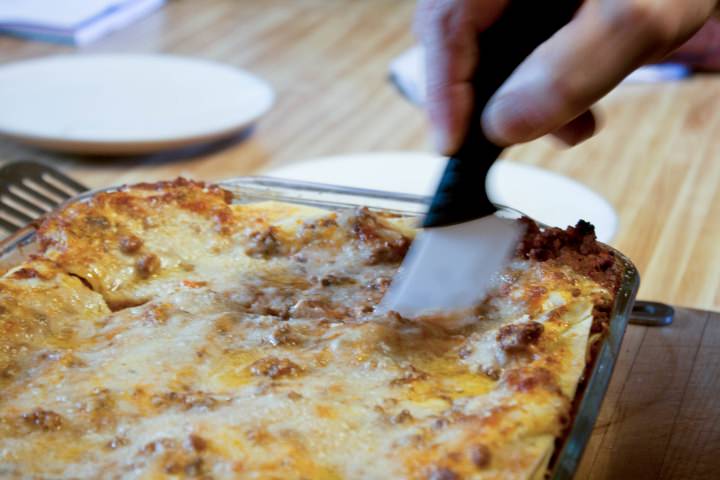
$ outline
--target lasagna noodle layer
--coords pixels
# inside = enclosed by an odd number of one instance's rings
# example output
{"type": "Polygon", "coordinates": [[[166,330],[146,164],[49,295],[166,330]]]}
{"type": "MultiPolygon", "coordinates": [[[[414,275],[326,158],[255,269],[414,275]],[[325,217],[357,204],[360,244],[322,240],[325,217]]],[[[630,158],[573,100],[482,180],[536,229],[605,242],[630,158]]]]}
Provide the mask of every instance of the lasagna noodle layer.
{"type": "Polygon", "coordinates": [[[612,299],[608,288],[560,261],[518,258],[498,280],[492,295],[465,316],[462,329],[446,329],[434,322],[413,322],[393,314],[381,316],[373,313],[413,236],[406,219],[360,210],[339,213],[281,203],[232,204],[230,194],[217,187],[182,180],[129,187],[66,207],[40,226],[41,255],[5,274],[0,281],[0,476],[15,478],[157,478],[172,477],[289,479],[394,478],[460,479],[542,478],[556,440],[567,424],[575,391],[585,368],[588,340],[594,325],[593,310],[612,299]]]}

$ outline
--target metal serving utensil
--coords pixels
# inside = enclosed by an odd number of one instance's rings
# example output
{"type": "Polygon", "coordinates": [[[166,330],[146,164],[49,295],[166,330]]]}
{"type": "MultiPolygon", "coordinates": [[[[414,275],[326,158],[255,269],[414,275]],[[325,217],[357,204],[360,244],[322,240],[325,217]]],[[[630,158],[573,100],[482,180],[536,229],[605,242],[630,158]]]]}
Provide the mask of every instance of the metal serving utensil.
{"type": "Polygon", "coordinates": [[[10,162],[0,168],[0,227],[12,233],[52,211],[69,199],[89,189],[54,168],[43,164],[31,161],[10,162]]]}

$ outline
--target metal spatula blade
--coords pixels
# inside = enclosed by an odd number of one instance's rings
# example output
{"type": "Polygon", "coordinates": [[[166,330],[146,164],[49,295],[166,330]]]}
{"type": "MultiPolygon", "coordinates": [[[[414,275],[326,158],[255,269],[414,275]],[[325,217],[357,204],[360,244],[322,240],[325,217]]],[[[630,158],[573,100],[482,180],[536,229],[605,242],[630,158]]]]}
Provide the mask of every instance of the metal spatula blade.
{"type": "Polygon", "coordinates": [[[502,271],[524,232],[521,222],[492,215],[464,223],[429,229],[418,236],[407,255],[404,263],[383,300],[382,309],[395,311],[406,317],[412,318],[437,313],[469,308],[480,302],[494,282],[497,272],[502,271]]]}
{"type": "Polygon", "coordinates": [[[379,312],[393,310],[404,316],[409,317],[460,310],[473,306],[483,298],[496,275],[503,270],[522,235],[524,229],[519,222],[498,218],[496,208],[487,197],[485,186],[487,172],[503,150],[484,135],[481,125],[482,112],[491,97],[519,65],[539,45],[570,21],[581,1],[577,0],[555,0],[548,2],[533,0],[511,0],[499,20],[480,35],[482,72],[476,72],[473,81],[474,104],[466,136],[460,148],[449,160],[423,224],[424,230],[418,235],[380,307],[379,312]]]}

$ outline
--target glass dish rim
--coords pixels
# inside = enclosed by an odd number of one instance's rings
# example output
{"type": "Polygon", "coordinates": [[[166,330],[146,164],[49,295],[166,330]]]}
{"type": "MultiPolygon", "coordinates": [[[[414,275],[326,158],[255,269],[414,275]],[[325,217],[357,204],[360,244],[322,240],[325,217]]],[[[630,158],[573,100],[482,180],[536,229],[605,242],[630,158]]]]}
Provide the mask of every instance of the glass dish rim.
{"type": "MultiPolygon", "coordinates": [[[[592,432],[614,369],[640,281],[638,270],[626,256],[612,247],[605,245],[612,250],[623,265],[624,272],[610,315],[608,331],[596,356],[589,375],[584,381],[584,388],[580,394],[580,401],[575,404],[574,418],[559,445],[553,452],[549,478],[556,480],[570,479],[574,476],[592,432]]],[[[406,215],[419,216],[431,199],[426,196],[275,178],[260,176],[240,176],[208,183],[231,190],[236,200],[242,196],[254,201],[271,200],[285,201],[332,209],[357,207],[363,205],[376,209],[406,215]],[[375,203],[389,201],[399,205],[414,206],[416,211],[371,205],[375,203]],[[333,201],[322,199],[322,195],[339,197],[333,201]],[[242,194],[236,189],[246,189],[242,194]]],[[[36,235],[34,225],[28,225],[0,241],[0,260],[31,243],[36,235]]],[[[99,193],[115,191],[125,187],[121,185],[90,190],[68,200],[58,207],[59,209],[70,203],[86,200],[99,193]]]]}

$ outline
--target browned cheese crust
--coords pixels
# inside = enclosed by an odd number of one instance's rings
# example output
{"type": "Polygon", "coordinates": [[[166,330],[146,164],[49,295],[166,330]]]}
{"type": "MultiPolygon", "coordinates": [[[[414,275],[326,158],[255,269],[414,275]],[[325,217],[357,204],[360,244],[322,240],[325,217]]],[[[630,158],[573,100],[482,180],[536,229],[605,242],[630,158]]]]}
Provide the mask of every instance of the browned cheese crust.
{"type": "Polygon", "coordinates": [[[621,282],[623,274],[623,266],[618,260],[614,251],[597,241],[593,225],[581,219],[574,227],[570,226],[566,229],[552,228],[540,229],[537,224],[528,218],[522,219],[527,226],[524,238],[519,247],[517,253],[519,257],[540,262],[552,262],[562,265],[568,266],[581,275],[589,277],[607,289],[613,295],[603,301],[599,299],[595,302],[593,331],[605,330],[611,313],[612,302],[621,282]]]}
{"type": "Polygon", "coordinates": [[[176,478],[351,479],[358,478],[459,479],[543,478],[556,442],[571,421],[573,401],[597,342],[603,337],[623,267],[611,250],[597,242],[591,225],[581,222],[567,230],[539,228],[530,220],[517,256],[482,303],[464,313],[459,327],[374,313],[415,236],[408,219],[361,208],[335,212],[276,202],[235,204],[231,193],[217,186],[182,179],[123,187],[68,206],[45,219],[38,229],[40,254],[0,275],[0,478],[176,478]]]}

